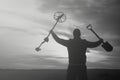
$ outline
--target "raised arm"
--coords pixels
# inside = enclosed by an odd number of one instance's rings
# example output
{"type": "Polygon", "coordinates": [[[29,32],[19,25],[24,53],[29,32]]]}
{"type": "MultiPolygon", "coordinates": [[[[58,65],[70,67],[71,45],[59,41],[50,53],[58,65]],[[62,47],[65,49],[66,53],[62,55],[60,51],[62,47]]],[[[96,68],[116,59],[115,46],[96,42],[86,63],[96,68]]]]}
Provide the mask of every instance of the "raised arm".
{"type": "Polygon", "coordinates": [[[64,40],[59,38],[52,30],[51,33],[56,42],[57,42],[62,45],[67,46],[68,42],[68,40],[64,40]]]}
{"type": "Polygon", "coordinates": [[[86,44],[88,48],[92,48],[97,47],[102,43],[103,43],[103,39],[101,39],[95,42],[92,42],[86,41],[86,44]]]}

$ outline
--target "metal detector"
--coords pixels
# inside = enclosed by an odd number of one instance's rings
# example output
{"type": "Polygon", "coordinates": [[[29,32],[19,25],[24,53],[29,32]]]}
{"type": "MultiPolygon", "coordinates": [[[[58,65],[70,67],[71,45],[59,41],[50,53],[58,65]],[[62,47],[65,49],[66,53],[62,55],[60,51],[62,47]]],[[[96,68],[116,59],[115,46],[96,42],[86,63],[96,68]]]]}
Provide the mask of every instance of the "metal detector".
{"type": "Polygon", "coordinates": [[[41,44],[36,48],[35,49],[37,52],[41,50],[41,47],[43,43],[44,45],[44,43],[49,41],[49,37],[51,33],[51,32],[56,26],[58,22],[61,23],[66,21],[66,15],[62,12],[56,12],[54,15],[54,20],[55,18],[56,22],[52,28],[49,32],[49,34],[44,38],[43,42],[41,42],[41,44]]]}

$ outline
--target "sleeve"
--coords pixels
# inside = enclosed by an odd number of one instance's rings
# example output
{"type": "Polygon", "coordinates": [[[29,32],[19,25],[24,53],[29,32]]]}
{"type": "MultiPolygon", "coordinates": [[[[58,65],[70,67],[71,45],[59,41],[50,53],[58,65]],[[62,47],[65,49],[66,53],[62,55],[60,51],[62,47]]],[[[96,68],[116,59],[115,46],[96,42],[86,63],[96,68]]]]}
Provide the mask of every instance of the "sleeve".
{"type": "Polygon", "coordinates": [[[53,32],[51,33],[56,42],[57,42],[62,45],[67,46],[68,44],[68,40],[61,39],[53,32]]]}
{"type": "Polygon", "coordinates": [[[99,46],[103,41],[104,40],[99,40],[95,42],[90,42],[85,40],[86,42],[87,47],[90,48],[94,48],[99,46]]]}

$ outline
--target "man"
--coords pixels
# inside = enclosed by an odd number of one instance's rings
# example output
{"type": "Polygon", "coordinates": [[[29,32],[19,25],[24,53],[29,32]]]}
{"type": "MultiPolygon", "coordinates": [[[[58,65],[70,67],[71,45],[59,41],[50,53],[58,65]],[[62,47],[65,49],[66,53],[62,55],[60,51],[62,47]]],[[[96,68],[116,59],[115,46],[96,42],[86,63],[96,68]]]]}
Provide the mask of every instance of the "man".
{"type": "Polygon", "coordinates": [[[75,79],[80,80],[87,80],[87,75],[86,60],[86,52],[87,48],[93,48],[99,46],[103,41],[103,39],[98,40],[100,41],[93,42],[89,42],[84,39],[81,39],[81,33],[79,29],[75,29],[73,32],[73,34],[74,38],[72,39],[66,40],[60,39],[52,30],[51,33],[56,42],[60,43],[61,45],[66,46],[68,51],[69,63],[67,73],[67,80],[77,80],[75,79]]]}

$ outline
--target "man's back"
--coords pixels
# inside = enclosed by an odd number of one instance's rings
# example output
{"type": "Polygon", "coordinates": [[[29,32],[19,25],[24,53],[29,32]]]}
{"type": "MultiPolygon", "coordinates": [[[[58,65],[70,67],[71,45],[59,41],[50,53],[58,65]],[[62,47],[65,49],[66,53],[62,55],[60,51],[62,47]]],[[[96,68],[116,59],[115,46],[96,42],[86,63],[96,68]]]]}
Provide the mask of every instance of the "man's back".
{"type": "Polygon", "coordinates": [[[66,46],[68,50],[68,55],[69,53],[68,57],[69,55],[69,64],[85,64],[86,62],[86,50],[87,48],[86,41],[79,38],[80,39],[71,39],[67,42],[69,42],[67,46],[66,46]]]}

